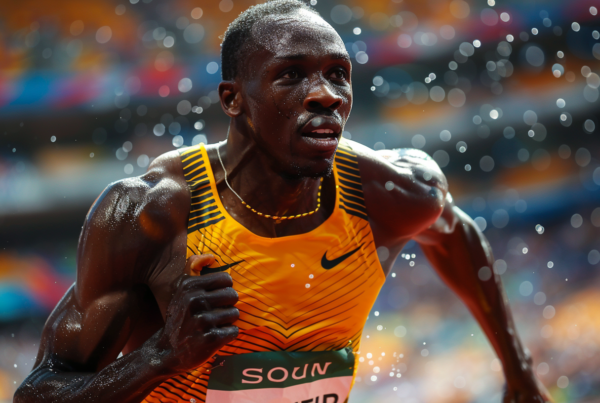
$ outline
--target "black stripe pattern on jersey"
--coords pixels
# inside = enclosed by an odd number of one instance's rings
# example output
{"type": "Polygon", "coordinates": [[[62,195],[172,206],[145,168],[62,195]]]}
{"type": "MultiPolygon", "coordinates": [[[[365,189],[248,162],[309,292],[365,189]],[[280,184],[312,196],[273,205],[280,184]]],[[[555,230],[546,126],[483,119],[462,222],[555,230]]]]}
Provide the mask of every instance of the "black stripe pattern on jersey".
{"type": "Polygon", "coordinates": [[[367,211],[365,205],[359,167],[356,153],[349,147],[344,145],[340,145],[336,153],[335,160],[339,184],[339,207],[347,213],[360,218],[364,220],[368,220],[367,211]]]}
{"type": "Polygon", "coordinates": [[[188,184],[191,195],[191,205],[188,224],[188,234],[217,223],[225,218],[216,204],[215,199],[219,195],[213,195],[204,159],[200,147],[190,147],[179,151],[183,166],[184,176],[188,184]]]}

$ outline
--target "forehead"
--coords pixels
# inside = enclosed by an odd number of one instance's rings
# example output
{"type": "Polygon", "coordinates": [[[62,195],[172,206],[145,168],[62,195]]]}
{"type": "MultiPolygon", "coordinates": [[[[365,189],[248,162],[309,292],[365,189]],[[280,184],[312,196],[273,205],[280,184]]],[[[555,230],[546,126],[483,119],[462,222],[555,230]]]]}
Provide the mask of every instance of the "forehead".
{"type": "Polygon", "coordinates": [[[258,45],[257,51],[262,50],[266,51],[267,55],[260,55],[274,58],[297,55],[316,56],[347,54],[344,43],[334,28],[319,16],[305,10],[300,10],[294,13],[286,15],[270,16],[260,21],[253,26],[252,31],[253,42],[258,45]]]}

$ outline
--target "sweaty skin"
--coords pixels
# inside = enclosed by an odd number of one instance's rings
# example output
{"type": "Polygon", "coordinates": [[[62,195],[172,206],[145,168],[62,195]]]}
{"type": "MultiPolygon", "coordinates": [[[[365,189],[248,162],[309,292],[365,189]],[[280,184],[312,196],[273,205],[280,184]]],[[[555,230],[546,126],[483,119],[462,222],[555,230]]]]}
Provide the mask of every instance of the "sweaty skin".
{"type": "MultiPolygon", "coordinates": [[[[193,276],[215,259],[208,255],[194,256],[185,262],[190,196],[177,152],[158,157],[143,176],[114,183],[103,192],[89,211],[79,242],[77,281],[53,311],[45,326],[35,368],[15,394],[14,402],[139,402],[165,379],[193,370],[209,359],[219,348],[236,337],[237,297],[228,273],[193,276]]],[[[234,80],[222,82],[219,87],[222,108],[231,119],[227,142],[206,147],[223,204],[234,219],[259,236],[280,237],[305,233],[321,225],[332,213],[335,201],[335,183],[330,173],[336,146],[352,108],[351,63],[343,43],[334,29],[321,19],[303,10],[292,15],[271,17],[254,25],[252,42],[246,46],[247,61],[234,80]],[[320,178],[324,176],[321,209],[315,214],[293,220],[277,221],[256,215],[244,207],[223,181],[224,173],[217,156],[218,146],[232,187],[248,203],[264,214],[285,216],[314,210],[320,178]]],[[[382,263],[386,275],[405,244],[415,238],[444,282],[463,300],[485,332],[503,365],[507,383],[504,402],[526,403],[552,401],[548,393],[533,373],[531,360],[518,337],[499,276],[483,281],[478,276],[479,268],[494,266],[490,245],[471,219],[453,204],[444,175],[433,160],[418,150],[375,151],[351,142],[359,162],[368,215],[377,246],[388,247],[391,257],[382,263]]]]}

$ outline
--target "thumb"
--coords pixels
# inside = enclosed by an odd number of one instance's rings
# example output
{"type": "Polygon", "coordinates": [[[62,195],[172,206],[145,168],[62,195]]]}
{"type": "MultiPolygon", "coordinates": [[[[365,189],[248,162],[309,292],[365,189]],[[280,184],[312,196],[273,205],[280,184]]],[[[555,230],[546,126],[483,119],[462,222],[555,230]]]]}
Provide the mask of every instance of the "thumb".
{"type": "Polygon", "coordinates": [[[186,263],[185,273],[194,276],[199,276],[202,268],[210,265],[215,262],[215,257],[211,254],[204,254],[200,255],[194,255],[189,257],[186,263]]]}

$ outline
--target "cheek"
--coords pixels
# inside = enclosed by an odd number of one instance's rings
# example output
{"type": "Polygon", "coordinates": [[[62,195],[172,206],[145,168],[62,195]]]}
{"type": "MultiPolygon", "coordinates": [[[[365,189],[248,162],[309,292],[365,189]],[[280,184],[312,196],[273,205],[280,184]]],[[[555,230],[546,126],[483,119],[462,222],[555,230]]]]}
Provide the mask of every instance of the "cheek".
{"type": "Polygon", "coordinates": [[[347,103],[351,104],[352,100],[353,93],[351,84],[346,86],[344,86],[338,87],[338,95],[342,97],[346,100],[347,103]]]}
{"type": "Polygon", "coordinates": [[[300,114],[299,110],[302,106],[303,97],[297,89],[290,91],[271,89],[253,94],[248,97],[247,105],[249,114],[253,125],[253,131],[257,134],[264,138],[277,139],[277,142],[284,142],[287,137],[280,134],[294,129],[300,114]]]}
{"type": "Polygon", "coordinates": [[[278,112],[279,116],[287,119],[291,119],[299,116],[303,109],[304,100],[308,91],[308,85],[303,83],[291,89],[283,89],[279,91],[275,90],[271,91],[271,97],[270,102],[278,112]]]}
{"type": "Polygon", "coordinates": [[[342,89],[337,90],[337,94],[343,99],[343,105],[337,110],[345,121],[349,117],[352,106],[353,99],[352,94],[352,89],[342,89]]]}

